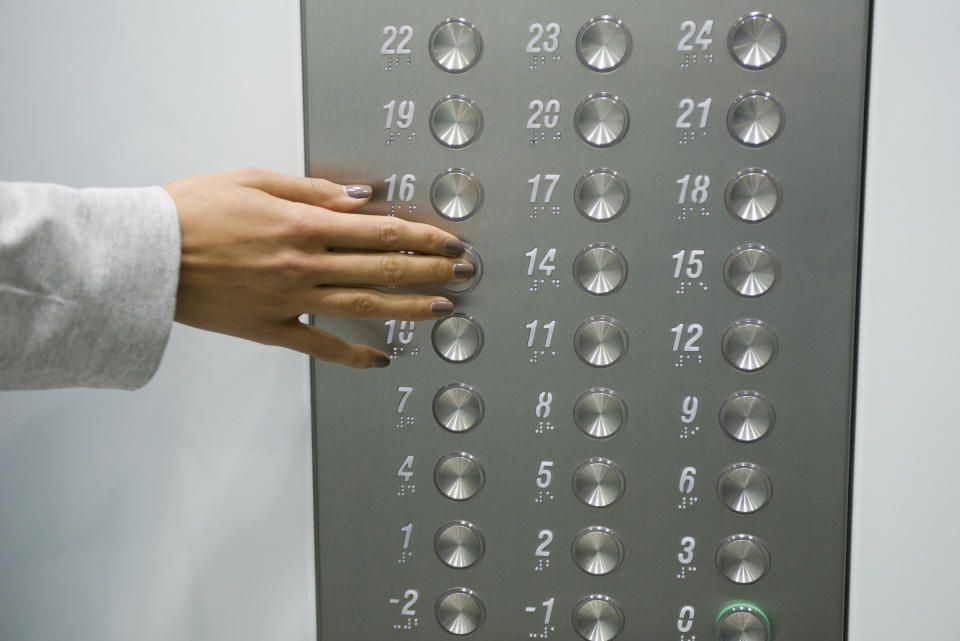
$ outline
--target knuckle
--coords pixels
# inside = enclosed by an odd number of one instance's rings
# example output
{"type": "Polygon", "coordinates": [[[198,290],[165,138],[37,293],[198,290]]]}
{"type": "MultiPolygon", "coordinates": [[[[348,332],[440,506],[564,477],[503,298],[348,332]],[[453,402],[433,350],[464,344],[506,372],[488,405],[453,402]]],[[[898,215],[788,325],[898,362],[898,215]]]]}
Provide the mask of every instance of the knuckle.
{"type": "Polygon", "coordinates": [[[309,237],[315,235],[320,227],[315,212],[309,207],[298,204],[286,203],[283,205],[286,209],[287,231],[290,236],[296,238],[309,237]]]}
{"type": "Polygon", "coordinates": [[[279,273],[281,277],[287,280],[299,281],[304,279],[310,272],[310,263],[307,257],[303,253],[294,251],[289,251],[282,254],[276,261],[274,267],[275,271],[279,273]]]}
{"type": "Polygon", "coordinates": [[[398,243],[401,237],[402,231],[402,222],[393,217],[386,217],[380,221],[379,236],[381,243],[388,248],[394,248],[398,243]]]}
{"type": "Polygon", "coordinates": [[[367,293],[362,293],[357,295],[356,295],[352,302],[352,311],[358,316],[365,317],[371,315],[377,307],[376,299],[371,295],[367,293]]]}
{"type": "Polygon", "coordinates": [[[384,256],[381,260],[380,270],[383,283],[389,285],[398,283],[403,279],[404,273],[404,269],[398,256],[384,256]]]}
{"type": "Polygon", "coordinates": [[[452,261],[441,260],[437,260],[434,265],[434,273],[436,280],[441,281],[450,280],[453,275],[453,265],[452,261]]]}

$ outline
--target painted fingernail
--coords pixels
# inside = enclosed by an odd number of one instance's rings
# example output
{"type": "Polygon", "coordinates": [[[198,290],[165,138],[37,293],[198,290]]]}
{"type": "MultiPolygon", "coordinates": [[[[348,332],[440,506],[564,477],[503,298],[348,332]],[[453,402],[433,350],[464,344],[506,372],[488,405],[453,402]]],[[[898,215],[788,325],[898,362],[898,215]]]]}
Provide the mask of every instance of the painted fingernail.
{"type": "Polygon", "coordinates": [[[372,189],[370,186],[362,185],[349,185],[345,187],[345,191],[348,196],[355,199],[365,199],[371,197],[372,193],[372,189]]]}
{"type": "Polygon", "coordinates": [[[374,361],[374,367],[383,368],[389,366],[391,362],[389,357],[382,355],[378,355],[374,361]]]}
{"type": "Polygon", "coordinates": [[[453,256],[460,256],[464,254],[468,245],[460,240],[450,239],[445,242],[445,250],[448,255],[453,256]]]}
{"type": "Polygon", "coordinates": [[[460,277],[468,277],[473,276],[476,270],[475,266],[470,263],[458,263],[454,265],[453,271],[455,276],[460,277]]]}
{"type": "Polygon", "coordinates": [[[436,316],[444,316],[453,312],[454,306],[452,302],[444,300],[445,301],[437,301],[432,303],[430,309],[432,314],[436,316]]]}

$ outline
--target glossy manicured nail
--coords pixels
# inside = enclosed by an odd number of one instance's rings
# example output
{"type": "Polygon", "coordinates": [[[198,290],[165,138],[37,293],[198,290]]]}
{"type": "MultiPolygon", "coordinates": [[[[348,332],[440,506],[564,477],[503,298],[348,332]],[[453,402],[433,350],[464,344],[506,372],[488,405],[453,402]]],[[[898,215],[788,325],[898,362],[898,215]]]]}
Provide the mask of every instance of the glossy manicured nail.
{"type": "Polygon", "coordinates": [[[432,314],[436,316],[444,316],[452,313],[454,309],[454,305],[452,302],[444,300],[445,301],[437,301],[432,303],[430,309],[432,314]]]}
{"type": "Polygon", "coordinates": [[[454,265],[453,272],[456,277],[468,277],[473,276],[476,270],[475,266],[473,264],[464,262],[466,263],[458,263],[454,265]]]}
{"type": "Polygon", "coordinates": [[[378,355],[374,361],[374,366],[380,368],[384,368],[390,365],[391,361],[386,355],[378,355]]]}
{"type": "Polygon", "coordinates": [[[463,255],[467,248],[467,244],[461,241],[453,239],[450,239],[445,242],[445,250],[448,255],[453,256],[459,256],[463,255]]]}
{"type": "Polygon", "coordinates": [[[345,187],[345,191],[348,196],[355,199],[365,199],[371,197],[372,193],[372,189],[370,186],[362,185],[349,185],[345,187]]]}

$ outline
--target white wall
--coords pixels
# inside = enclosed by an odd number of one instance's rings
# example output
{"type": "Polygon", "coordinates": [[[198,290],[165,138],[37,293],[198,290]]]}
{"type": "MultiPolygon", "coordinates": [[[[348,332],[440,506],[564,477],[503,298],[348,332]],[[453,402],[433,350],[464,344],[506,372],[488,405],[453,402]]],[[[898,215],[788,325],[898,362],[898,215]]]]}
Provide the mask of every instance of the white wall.
{"type": "MultiPolygon", "coordinates": [[[[0,637],[3,641],[258,640],[304,641],[315,638],[309,398],[305,357],[177,326],[157,377],[143,390],[133,393],[80,390],[0,394],[0,637]]],[[[178,177],[254,164],[292,173],[303,172],[298,0],[92,0],[0,1],[0,178],[59,182],[77,186],[159,185],[178,177]]]]}

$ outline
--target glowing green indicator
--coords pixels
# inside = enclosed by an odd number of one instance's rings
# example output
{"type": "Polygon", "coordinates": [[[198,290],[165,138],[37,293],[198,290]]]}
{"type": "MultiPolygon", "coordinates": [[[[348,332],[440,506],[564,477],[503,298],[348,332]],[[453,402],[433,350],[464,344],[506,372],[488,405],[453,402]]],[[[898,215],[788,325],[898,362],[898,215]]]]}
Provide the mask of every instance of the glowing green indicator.
{"type": "Polygon", "coordinates": [[[744,602],[738,602],[726,606],[718,615],[716,621],[716,631],[718,641],[771,641],[772,637],[770,620],[761,609],[752,604],[744,602]]]}

